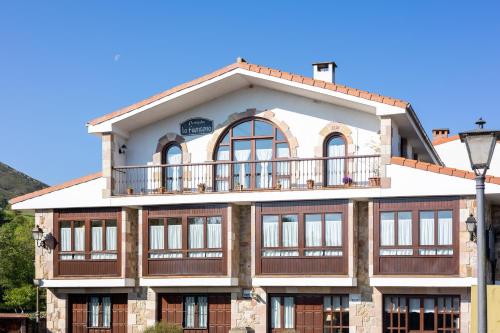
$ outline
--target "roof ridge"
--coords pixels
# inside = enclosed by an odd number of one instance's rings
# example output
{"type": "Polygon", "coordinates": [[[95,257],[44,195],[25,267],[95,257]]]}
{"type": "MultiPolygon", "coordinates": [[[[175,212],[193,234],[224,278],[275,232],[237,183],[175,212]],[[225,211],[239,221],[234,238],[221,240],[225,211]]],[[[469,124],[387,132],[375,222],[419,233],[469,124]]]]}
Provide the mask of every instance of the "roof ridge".
{"type": "MultiPolygon", "coordinates": [[[[425,162],[409,159],[401,157],[391,157],[391,164],[398,165],[431,172],[461,178],[474,180],[476,176],[474,172],[466,170],[458,169],[425,162]]],[[[500,185],[500,177],[493,176],[489,175],[491,176],[486,176],[486,182],[494,184],[500,185]]]]}
{"type": "Polygon", "coordinates": [[[376,102],[398,107],[405,108],[411,104],[403,100],[374,93],[364,90],[358,89],[335,83],[319,80],[301,75],[287,72],[260,65],[244,62],[236,62],[195,79],[173,87],[143,100],[99,117],[89,121],[88,125],[95,125],[127,113],[154,102],[160,99],[180,91],[194,86],[207,81],[236,69],[243,69],[249,71],[279,78],[290,81],[317,87],[349,95],[376,102]]]}
{"type": "Polygon", "coordinates": [[[30,199],[43,195],[67,188],[99,178],[102,176],[102,172],[98,172],[91,174],[73,179],[57,185],[52,186],[36,191],[32,192],[10,199],[9,202],[11,205],[30,199]]]}
{"type": "Polygon", "coordinates": [[[432,143],[434,146],[446,143],[460,139],[459,134],[447,137],[440,137],[433,140],[432,143]]]}

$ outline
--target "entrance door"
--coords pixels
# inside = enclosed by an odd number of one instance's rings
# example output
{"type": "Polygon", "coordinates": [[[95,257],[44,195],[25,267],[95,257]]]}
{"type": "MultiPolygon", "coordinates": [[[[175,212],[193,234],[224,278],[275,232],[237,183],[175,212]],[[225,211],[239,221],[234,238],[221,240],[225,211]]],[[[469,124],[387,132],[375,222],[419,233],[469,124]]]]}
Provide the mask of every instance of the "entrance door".
{"type": "Polygon", "coordinates": [[[69,327],[69,333],[126,333],[127,329],[127,294],[91,294],[93,295],[82,294],[78,295],[72,294],[69,297],[68,307],[69,327]]]}
{"type": "Polygon", "coordinates": [[[179,294],[161,294],[159,297],[159,320],[179,325],[184,328],[184,333],[228,333],[231,327],[231,303],[229,294],[219,294],[215,295],[211,294],[191,294],[187,295],[179,294]]]}

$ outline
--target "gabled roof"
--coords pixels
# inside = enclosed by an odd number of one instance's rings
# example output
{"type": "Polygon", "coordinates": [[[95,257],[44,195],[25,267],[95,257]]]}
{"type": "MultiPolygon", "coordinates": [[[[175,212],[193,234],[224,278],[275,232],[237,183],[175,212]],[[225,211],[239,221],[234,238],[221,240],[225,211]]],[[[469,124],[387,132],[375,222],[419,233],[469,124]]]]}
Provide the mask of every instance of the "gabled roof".
{"type": "Polygon", "coordinates": [[[446,143],[457,140],[460,140],[459,135],[452,135],[454,136],[445,137],[441,137],[433,140],[432,143],[435,146],[446,143]]]}
{"type": "Polygon", "coordinates": [[[135,110],[173,94],[197,85],[237,69],[242,69],[261,74],[279,78],[291,81],[321,88],[357,97],[368,100],[402,108],[407,108],[410,104],[406,101],[361,90],[333,83],[317,80],[311,78],[274,69],[241,61],[232,64],[196,79],[174,87],[151,97],[129,106],[89,121],[88,125],[96,125],[135,110]]]}
{"type": "Polygon", "coordinates": [[[92,174],[71,180],[63,183],[45,188],[41,190],[36,191],[20,196],[10,199],[9,202],[11,205],[30,199],[60,190],[80,184],[94,180],[99,178],[102,176],[102,172],[99,172],[92,174]]]}
{"type": "MultiPolygon", "coordinates": [[[[391,157],[391,164],[404,166],[440,174],[473,180],[477,176],[475,176],[474,172],[453,168],[438,165],[405,158],[399,157],[391,157]]],[[[491,176],[487,175],[485,179],[486,182],[489,183],[500,185],[500,177],[491,176]]]]}

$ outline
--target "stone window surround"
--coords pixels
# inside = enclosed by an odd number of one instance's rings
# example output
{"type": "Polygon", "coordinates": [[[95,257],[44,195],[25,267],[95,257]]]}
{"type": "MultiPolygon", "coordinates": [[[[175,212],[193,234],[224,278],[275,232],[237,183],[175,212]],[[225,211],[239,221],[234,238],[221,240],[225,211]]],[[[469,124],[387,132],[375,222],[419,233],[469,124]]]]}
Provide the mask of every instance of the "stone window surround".
{"type": "Polygon", "coordinates": [[[158,140],[157,146],[154,154],[153,155],[153,164],[157,165],[162,164],[163,160],[162,156],[164,152],[164,148],[168,145],[172,144],[172,143],[176,144],[181,148],[182,152],[182,163],[185,164],[190,163],[191,157],[188,150],[187,145],[185,138],[175,133],[171,132],[167,133],[158,140]]]}

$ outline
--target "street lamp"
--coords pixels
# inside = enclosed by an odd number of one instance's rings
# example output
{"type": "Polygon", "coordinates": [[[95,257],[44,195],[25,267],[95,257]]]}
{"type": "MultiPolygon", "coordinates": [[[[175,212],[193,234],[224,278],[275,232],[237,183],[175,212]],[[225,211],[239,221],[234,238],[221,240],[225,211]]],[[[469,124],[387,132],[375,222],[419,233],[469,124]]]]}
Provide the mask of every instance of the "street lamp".
{"type": "Polygon", "coordinates": [[[476,238],[477,226],[477,222],[473,215],[471,213],[470,215],[466,221],[466,228],[470,235],[470,241],[474,241],[474,243],[477,239],[476,238]]]}
{"type": "MultiPolygon", "coordinates": [[[[491,160],[497,140],[500,136],[498,131],[484,130],[485,121],[481,118],[476,122],[478,128],[468,132],[464,132],[459,134],[461,142],[465,143],[469,157],[472,169],[476,176],[476,191],[477,213],[477,245],[478,259],[477,263],[478,291],[478,313],[478,333],[487,333],[487,311],[486,272],[486,237],[484,196],[485,182],[485,175],[490,165],[491,160]]],[[[466,223],[469,231],[469,225],[472,229],[473,220],[469,218],[466,223]]]]}

